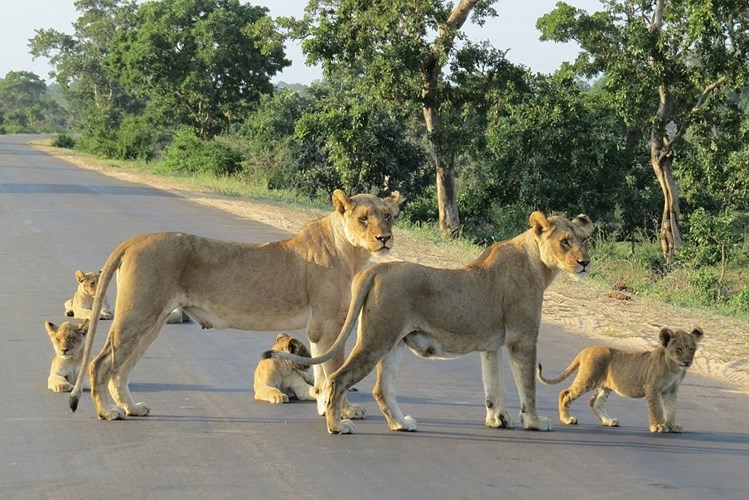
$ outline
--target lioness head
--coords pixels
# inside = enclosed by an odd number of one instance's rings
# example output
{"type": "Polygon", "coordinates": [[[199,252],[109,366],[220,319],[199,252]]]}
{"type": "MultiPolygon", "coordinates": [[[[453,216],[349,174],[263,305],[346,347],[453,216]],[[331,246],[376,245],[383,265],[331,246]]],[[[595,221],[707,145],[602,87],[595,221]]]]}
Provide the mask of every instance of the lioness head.
{"type": "Polygon", "coordinates": [[[399,208],[404,199],[397,190],[393,192],[387,197],[382,199],[368,194],[358,194],[349,198],[342,190],[336,190],[331,197],[336,211],[342,216],[344,232],[348,242],[357,247],[364,248],[373,253],[380,252],[388,252],[393,246],[392,226],[395,218],[399,212],[399,208]]]}
{"type": "Polygon", "coordinates": [[[75,274],[80,287],[82,289],[90,296],[95,296],[97,286],[101,272],[102,271],[85,273],[78,269],[75,274]]]}
{"type": "Polygon", "coordinates": [[[697,347],[704,334],[698,326],[688,333],[683,330],[678,330],[674,331],[665,327],[660,330],[660,338],[661,344],[666,348],[666,355],[680,367],[687,368],[692,365],[697,347]]]}
{"type": "MultiPolygon", "coordinates": [[[[285,333],[279,333],[276,338],[276,342],[271,349],[275,351],[282,351],[291,353],[303,357],[311,358],[311,355],[305,344],[297,339],[289,336],[285,333]]],[[[302,370],[309,368],[309,365],[296,364],[297,367],[302,370]]]]}
{"type": "Polygon", "coordinates": [[[66,321],[58,326],[48,321],[44,323],[56,353],[60,357],[67,358],[74,357],[83,347],[85,335],[87,334],[89,325],[89,320],[85,320],[80,323],[70,321],[66,321]]]}
{"type": "Polygon", "coordinates": [[[530,225],[539,244],[541,259],[548,268],[561,270],[566,272],[573,277],[579,279],[586,277],[590,270],[590,260],[587,249],[587,238],[592,234],[593,226],[588,216],[583,214],[579,215],[571,221],[563,217],[557,216],[546,217],[542,212],[536,211],[530,215],[530,225]]]}

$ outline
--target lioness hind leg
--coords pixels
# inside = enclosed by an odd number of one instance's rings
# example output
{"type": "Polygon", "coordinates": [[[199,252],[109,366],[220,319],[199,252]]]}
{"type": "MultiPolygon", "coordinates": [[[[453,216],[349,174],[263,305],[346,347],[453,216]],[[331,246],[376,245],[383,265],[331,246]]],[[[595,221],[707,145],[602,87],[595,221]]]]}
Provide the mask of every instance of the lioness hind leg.
{"type": "Polygon", "coordinates": [[[604,426],[613,427],[619,427],[619,420],[615,418],[610,418],[605,409],[605,404],[611,391],[606,388],[598,388],[590,400],[589,404],[593,412],[598,418],[604,426]]]}
{"type": "Polygon", "coordinates": [[[395,384],[405,344],[401,341],[396,344],[392,351],[382,359],[377,365],[377,379],[373,394],[382,412],[385,416],[391,430],[396,431],[415,431],[417,427],[416,421],[410,416],[404,416],[397,403],[395,395],[395,384]]]}

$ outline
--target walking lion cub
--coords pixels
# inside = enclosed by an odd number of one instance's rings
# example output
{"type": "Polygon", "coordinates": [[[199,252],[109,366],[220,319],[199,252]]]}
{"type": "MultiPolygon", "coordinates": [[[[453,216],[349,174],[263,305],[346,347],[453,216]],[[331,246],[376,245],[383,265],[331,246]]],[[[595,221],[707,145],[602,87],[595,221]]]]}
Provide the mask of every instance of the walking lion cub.
{"type": "Polygon", "coordinates": [[[647,398],[650,432],[683,432],[683,428],[676,424],[676,400],[679,387],[694,359],[696,349],[703,336],[703,331],[698,327],[689,332],[662,328],[660,332],[661,345],[651,351],[641,352],[627,352],[604,346],[591,346],[580,352],[560,376],[552,379],[543,378],[541,363],[537,368],[537,379],[545,384],[558,384],[579,368],[578,374],[570,387],[559,393],[559,409],[560,421],[565,424],[577,424],[578,418],[569,414],[569,407],[579,397],[592,390],[597,390],[589,402],[591,409],[604,426],[619,427],[619,420],[608,416],[604,407],[611,390],[624,397],[647,398]]]}

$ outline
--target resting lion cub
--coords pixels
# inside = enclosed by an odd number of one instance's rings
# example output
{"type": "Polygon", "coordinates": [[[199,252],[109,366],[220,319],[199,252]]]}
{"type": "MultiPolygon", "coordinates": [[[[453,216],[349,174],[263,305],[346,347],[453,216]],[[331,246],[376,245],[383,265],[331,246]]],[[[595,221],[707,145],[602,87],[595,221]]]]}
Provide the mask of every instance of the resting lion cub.
{"type": "Polygon", "coordinates": [[[45,326],[55,351],[55,355],[52,361],[48,381],[48,389],[57,392],[71,392],[74,383],[79,371],[83,349],[85,336],[88,330],[89,321],[85,320],[79,324],[69,321],[63,322],[59,327],[49,321],[45,322],[45,326]]]}
{"type": "MultiPolygon", "coordinates": [[[[90,319],[91,315],[91,311],[101,271],[85,273],[78,269],[75,274],[77,280],[79,284],[73,298],[66,301],[64,306],[66,316],[82,319],[90,319]]],[[[112,310],[104,297],[104,304],[100,315],[100,319],[105,320],[111,320],[113,316],[112,310]]]]}
{"type": "Polygon", "coordinates": [[[679,387],[693,361],[696,349],[703,336],[703,331],[697,327],[689,333],[682,330],[673,331],[667,327],[660,330],[661,345],[652,351],[642,352],[627,352],[603,346],[592,346],[581,351],[560,376],[546,380],[542,375],[542,366],[538,364],[537,379],[546,384],[556,384],[564,380],[579,367],[579,371],[571,386],[559,393],[559,413],[561,423],[576,424],[578,419],[569,413],[569,407],[577,398],[595,388],[596,392],[589,402],[591,409],[604,426],[619,427],[619,420],[608,416],[604,407],[608,396],[612,390],[621,396],[647,399],[650,432],[683,432],[683,428],[676,424],[676,400],[679,387]]]}
{"type": "MultiPolygon", "coordinates": [[[[276,404],[288,403],[290,395],[294,395],[301,400],[315,400],[316,396],[313,391],[314,377],[311,365],[305,365],[286,360],[270,359],[262,359],[258,364],[254,373],[254,399],[266,401],[276,404]]],[[[278,333],[276,343],[272,346],[273,350],[287,352],[309,358],[310,353],[305,345],[300,341],[284,333],[278,333]]]]}

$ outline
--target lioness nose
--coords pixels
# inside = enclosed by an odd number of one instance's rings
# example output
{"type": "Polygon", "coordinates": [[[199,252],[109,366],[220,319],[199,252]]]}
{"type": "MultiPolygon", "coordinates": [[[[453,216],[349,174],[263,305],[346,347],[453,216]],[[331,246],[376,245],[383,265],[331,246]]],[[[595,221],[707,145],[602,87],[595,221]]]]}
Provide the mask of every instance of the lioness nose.
{"type": "Polygon", "coordinates": [[[391,235],[378,235],[380,236],[376,236],[376,239],[380,241],[384,244],[391,239],[391,235]]]}

